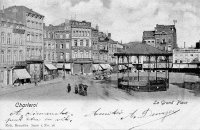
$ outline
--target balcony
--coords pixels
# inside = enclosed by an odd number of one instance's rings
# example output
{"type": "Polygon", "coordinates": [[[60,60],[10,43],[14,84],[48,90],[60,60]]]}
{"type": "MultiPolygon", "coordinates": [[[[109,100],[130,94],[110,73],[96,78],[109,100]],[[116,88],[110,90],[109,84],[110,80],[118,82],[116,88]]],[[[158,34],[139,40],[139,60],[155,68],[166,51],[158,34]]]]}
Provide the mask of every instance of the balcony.
{"type": "Polygon", "coordinates": [[[42,56],[29,56],[31,57],[26,59],[28,60],[32,60],[36,61],[39,60],[39,61],[43,60],[42,57],[42,56]]]}
{"type": "Polygon", "coordinates": [[[93,61],[93,59],[91,58],[75,58],[71,59],[73,61],[71,62],[78,63],[92,63],[93,61]]]}
{"type": "Polygon", "coordinates": [[[108,53],[108,49],[102,48],[100,48],[99,50],[100,54],[101,52],[105,53],[108,53]]]}

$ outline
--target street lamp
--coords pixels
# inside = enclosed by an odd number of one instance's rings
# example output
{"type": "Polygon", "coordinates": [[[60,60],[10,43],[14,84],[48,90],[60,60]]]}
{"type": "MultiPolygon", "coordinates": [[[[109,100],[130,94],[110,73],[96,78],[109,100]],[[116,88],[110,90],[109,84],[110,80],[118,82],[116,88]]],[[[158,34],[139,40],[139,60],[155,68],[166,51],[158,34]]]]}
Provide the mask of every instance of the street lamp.
{"type": "Polygon", "coordinates": [[[65,65],[66,59],[64,59],[63,66],[63,70],[64,74],[63,77],[63,81],[65,78],[65,65]]]}

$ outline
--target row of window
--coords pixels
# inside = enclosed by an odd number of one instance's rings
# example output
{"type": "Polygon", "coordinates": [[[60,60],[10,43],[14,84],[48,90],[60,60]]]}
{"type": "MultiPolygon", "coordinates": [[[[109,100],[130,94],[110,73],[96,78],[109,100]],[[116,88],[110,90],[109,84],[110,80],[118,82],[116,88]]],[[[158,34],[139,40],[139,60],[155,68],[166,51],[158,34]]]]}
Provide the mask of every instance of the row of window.
{"type": "Polygon", "coordinates": [[[70,34],[68,33],[55,33],[55,34],[51,32],[49,32],[48,34],[47,32],[47,36],[45,32],[44,34],[44,38],[57,39],[69,39],[70,38],[70,34]]]}
{"type": "Polygon", "coordinates": [[[87,52],[87,51],[82,52],[80,51],[72,51],[72,58],[91,58],[91,51],[87,52]]]}
{"type": "Polygon", "coordinates": [[[29,49],[31,48],[27,48],[26,51],[27,56],[26,54],[26,56],[30,58],[32,56],[41,56],[42,52],[42,49],[34,48],[29,49]]]}
{"type": "Polygon", "coordinates": [[[42,29],[43,28],[43,24],[40,22],[35,21],[27,20],[27,26],[31,28],[38,29],[42,29]]]}
{"type": "MultiPolygon", "coordinates": [[[[68,53],[65,53],[66,57],[65,55],[65,59],[67,62],[70,58],[70,53],[66,52],[68,53]]],[[[60,54],[60,60],[64,60],[64,54],[62,51],[60,54]]]]}
{"type": "Polygon", "coordinates": [[[22,29],[23,27],[24,26],[14,24],[12,23],[0,23],[0,27],[4,27],[9,28],[10,27],[11,28],[15,28],[22,29]]]}
{"type": "Polygon", "coordinates": [[[72,36],[77,37],[89,37],[90,35],[90,31],[77,30],[73,30],[72,35],[72,36]]]}
{"type": "Polygon", "coordinates": [[[28,32],[27,35],[26,39],[27,37],[27,41],[38,42],[42,42],[43,38],[42,39],[42,34],[40,34],[36,33],[36,34],[28,32]]]}
{"type": "Polygon", "coordinates": [[[176,59],[175,58],[174,63],[189,63],[193,61],[194,60],[188,59],[176,59]]]}
{"type": "Polygon", "coordinates": [[[91,47],[90,40],[88,39],[73,39],[72,42],[72,46],[76,46],[74,47],[78,46],[82,46],[91,47]]]}
{"type": "Polygon", "coordinates": [[[11,50],[7,50],[7,54],[5,50],[1,50],[0,53],[0,63],[12,63],[18,61],[23,61],[24,59],[23,53],[24,54],[22,50],[19,51],[15,50],[14,49],[13,54],[11,50]]]}
{"type": "Polygon", "coordinates": [[[165,43],[166,42],[171,43],[173,41],[169,38],[167,42],[167,39],[163,38],[163,39],[156,38],[156,42],[157,44],[161,43],[165,43]]]}
{"type": "Polygon", "coordinates": [[[53,52],[51,53],[46,52],[44,55],[44,60],[53,61],[56,59],[56,53],[53,52]]]}
{"type": "Polygon", "coordinates": [[[23,43],[22,38],[23,40],[23,34],[13,34],[12,36],[12,33],[8,33],[6,34],[5,32],[1,32],[0,40],[2,44],[9,44],[22,45],[23,43]]]}
{"type": "Polygon", "coordinates": [[[45,41],[44,44],[44,48],[47,49],[57,49],[55,47],[55,43],[53,42],[49,42],[45,41]]]}
{"type": "Polygon", "coordinates": [[[184,53],[186,54],[174,54],[175,57],[179,57],[188,56],[192,56],[190,57],[196,56],[196,57],[200,56],[200,53],[198,54],[184,53]]]}
{"type": "MultiPolygon", "coordinates": [[[[57,48],[62,49],[64,49],[64,44],[57,44],[57,48]]],[[[69,44],[70,43],[65,43],[66,47],[65,49],[70,49],[69,44]]]]}

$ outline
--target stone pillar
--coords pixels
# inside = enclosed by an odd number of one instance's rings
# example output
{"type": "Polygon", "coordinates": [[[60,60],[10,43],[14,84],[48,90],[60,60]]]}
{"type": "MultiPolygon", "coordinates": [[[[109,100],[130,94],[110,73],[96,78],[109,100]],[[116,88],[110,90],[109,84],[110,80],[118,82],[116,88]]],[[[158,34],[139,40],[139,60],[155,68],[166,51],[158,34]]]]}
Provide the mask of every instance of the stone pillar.
{"type": "Polygon", "coordinates": [[[9,85],[12,85],[13,83],[13,70],[12,68],[9,72],[9,85]]]}
{"type": "Polygon", "coordinates": [[[75,63],[71,63],[70,66],[71,70],[71,74],[74,74],[74,69],[73,71],[74,67],[73,68],[74,64],[75,63]]]}
{"type": "Polygon", "coordinates": [[[4,78],[3,76],[4,80],[3,78],[3,84],[6,85],[7,85],[7,69],[4,69],[4,78]]]}

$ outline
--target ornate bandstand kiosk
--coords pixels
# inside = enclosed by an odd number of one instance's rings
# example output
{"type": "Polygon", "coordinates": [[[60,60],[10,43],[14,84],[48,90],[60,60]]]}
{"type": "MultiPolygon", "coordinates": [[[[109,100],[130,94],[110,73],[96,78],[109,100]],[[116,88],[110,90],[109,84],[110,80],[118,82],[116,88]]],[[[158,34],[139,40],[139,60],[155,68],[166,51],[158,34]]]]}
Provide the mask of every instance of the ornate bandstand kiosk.
{"type": "Polygon", "coordinates": [[[155,91],[166,91],[169,87],[169,72],[170,66],[169,61],[169,57],[173,55],[170,53],[166,52],[144,43],[136,43],[138,44],[133,44],[125,48],[120,50],[116,53],[113,55],[117,56],[117,64],[118,72],[117,74],[118,88],[127,89],[125,90],[144,91],[148,91],[146,92],[155,91]],[[119,69],[124,67],[122,66],[127,67],[126,71],[119,71],[121,70],[119,69]],[[128,68],[132,66],[133,66],[135,71],[131,71],[132,69],[128,68]],[[134,61],[133,63],[133,59],[137,60],[137,64],[136,65],[134,61]],[[161,64],[160,66],[161,62],[162,60],[162,66],[161,64]]]}

